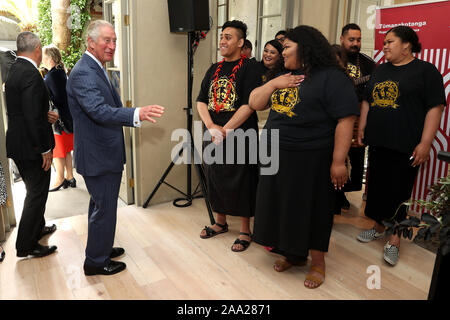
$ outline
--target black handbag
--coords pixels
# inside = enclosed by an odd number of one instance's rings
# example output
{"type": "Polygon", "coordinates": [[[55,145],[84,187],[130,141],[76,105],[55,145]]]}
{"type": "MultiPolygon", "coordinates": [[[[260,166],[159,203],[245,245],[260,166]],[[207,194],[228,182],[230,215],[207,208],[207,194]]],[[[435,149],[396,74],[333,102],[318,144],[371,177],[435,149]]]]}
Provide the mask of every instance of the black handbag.
{"type": "Polygon", "coordinates": [[[59,114],[59,118],[57,120],[53,125],[52,123],[53,132],[56,134],[61,135],[63,131],[64,132],[68,134],[69,134],[73,133],[69,131],[64,124],[65,123],[61,120],[61,116],[58,110],[53,103],[51,99],[49,99],[49,110],[51,111],[55,111],[59,114]]]}

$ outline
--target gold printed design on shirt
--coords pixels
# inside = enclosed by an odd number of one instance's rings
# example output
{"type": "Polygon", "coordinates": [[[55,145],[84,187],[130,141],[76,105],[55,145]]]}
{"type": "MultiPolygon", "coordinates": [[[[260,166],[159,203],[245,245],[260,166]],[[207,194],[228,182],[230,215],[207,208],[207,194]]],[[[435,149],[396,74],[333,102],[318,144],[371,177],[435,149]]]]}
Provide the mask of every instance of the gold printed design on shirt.
{"type": "Polygon", "coordinates": [[[361,71],[359,67],[350,63],[347,64],[347,69],[348,73],[352,78],[357,79],[361,77],[361,71]]]}
{"type": "Polygon", "coordinates": [[[371,103],[371,107],[376,106],[383,108],[391,108],[396,109],[400,106],[396,103],[399,96],[399,86],[397,82],[391,81],[383,81],[385,82],[377,83],[374,87],[372,92],[373,102],[371,103]]]}
{"type": "Polygon", "coordinates": [[[300,102],[298,88],[296,87],[294,88],[289,88],[279,89],[274,92],[271,97],[271,102],[272,104],[271,109],[279,113],[285,114],[291,118],[298,116],[293,112],[294,106],[300,102]]]}
{"type": "MultiPolygon", "coordinates": [[[[220,77],[217,82],[217,92],[216,90],[217,98],[217,104],[220,105],[225,101],[227,94],[228,88],[230,81],[227,77],[220,77]]],[[[233,83],[231,87],[230,93],[228,98],[225,104],[224,103],[224,108],[219,111],[221,112],[232,112],[237,110],[234,106],[235,103],[238,98],[236,91],[235,83],[233,83]]],[[[214,81],[211,81],[209,92],[209,99],[208,110],[215,111],[214,100],[214,81]]]]}

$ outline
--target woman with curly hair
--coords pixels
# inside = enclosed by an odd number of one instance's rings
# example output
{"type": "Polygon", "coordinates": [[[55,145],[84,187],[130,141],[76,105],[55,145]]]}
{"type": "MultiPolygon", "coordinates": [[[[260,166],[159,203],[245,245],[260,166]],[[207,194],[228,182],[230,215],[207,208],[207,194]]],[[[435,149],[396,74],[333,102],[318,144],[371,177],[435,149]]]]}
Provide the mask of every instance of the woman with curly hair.
{"type": "Polygon", "coordinates": [[[263,75],[262,77],[263,83],[264,83],[274,78],[281,73],[284,69],[284,60],[282,55],[283,47],[279,41],[275,40],[270,40],[265,44],[262,59],[260,63],[261,65],[263,75]]]}
{"type": "Polygon", "coordinates": [[[271,109],[263,134],[267,134],[268,139],[261,138],[261,148],[267,142],[266,150],[271,150],[275,143],[279,143],[279,148],[273,148],[279,155],[279,171],[273,175],[261,175],[258,186],[254,230],[254,241],[264,246],[275,246],[274,252],[281,254],[285,258],[276,261],[274,267],[276,271],[281,272],[294,265],[304,264],[310,252],[312,263],[304,284],[308,288],[318,288],[325,280],[325,262],[324,255],[328,250],[330,236],[333,223],[334,191],[343,187],[348,178],[345,161],[351,142],[354,122],[359,112],[358,103],[352,82],[341,67],[326,38],[315,28],[303,25],[289,31],[286,36],[283,53],[286,68],[288,72],[269,81],[251,93],[249,105],[254,110],[271,109]]]}

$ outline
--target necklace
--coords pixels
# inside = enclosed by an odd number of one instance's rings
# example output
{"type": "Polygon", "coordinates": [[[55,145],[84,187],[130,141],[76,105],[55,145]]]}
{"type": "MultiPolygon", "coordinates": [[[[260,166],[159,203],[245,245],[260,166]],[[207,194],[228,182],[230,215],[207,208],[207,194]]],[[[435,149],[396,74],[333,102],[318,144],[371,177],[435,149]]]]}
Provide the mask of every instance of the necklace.
{"type": "Polygon", "coordinates": [[[246,56],[242,55],[240,60],[238,64],[233,68],[232,73],[229,77],[229,81],[227,87],[227,91],[225,99],[224,99],[220,105],[217,102],[217,96],[218,82],[219,74],[225,60],[224,58],[219,64],[214,75],[214,84],[213,82],[214,90],[214,107],[216,112],[219,113],[221,109],[223,109],[229,97],[233,83],[235,80],[236,75],[238,71],[242,66],[243,65],[243,61],[247,59],[246,56]]]}

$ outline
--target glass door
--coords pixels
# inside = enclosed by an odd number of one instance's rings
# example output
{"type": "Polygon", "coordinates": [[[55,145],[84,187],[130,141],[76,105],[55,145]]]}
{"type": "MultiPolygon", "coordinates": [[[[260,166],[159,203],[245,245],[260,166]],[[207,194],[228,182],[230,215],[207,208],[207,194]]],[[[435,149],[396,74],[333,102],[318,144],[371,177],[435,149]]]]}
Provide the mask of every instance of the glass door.
{"type": "MultiPolygon", "coordinates": [[[[104,0],[104,19],[108,21],[114,26],[117,38],[117,45],[114,60],[107,64],[107,68],[112,84],[119,94],[121,98],[124,107],[131,107],[130,72],[129,65],[130,67],[129,41],[130,37],[129,16],[129,9],[128,0],[104,0]]],[[[126,161],[120,189],[119,196],[125,203],[130,204],[134,203],[134,187],[133,170],[132,147],[132,136],[131,132],[132,128],[124,127],[124,136],[126,156],[126,161]]]]}

